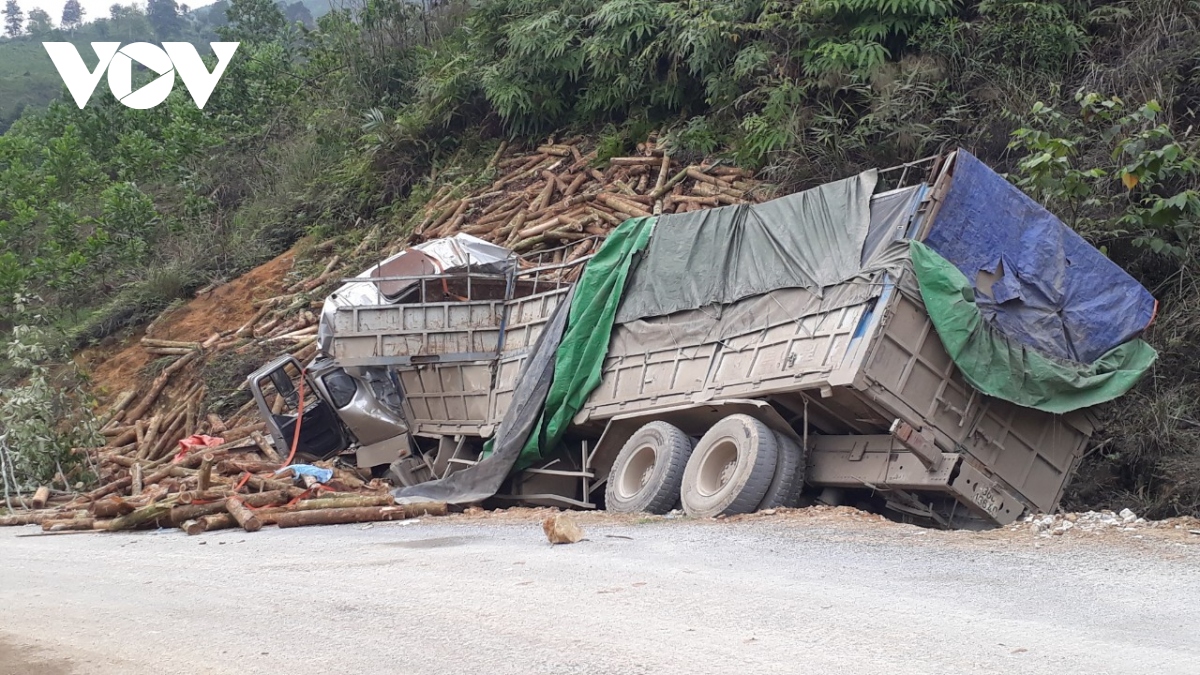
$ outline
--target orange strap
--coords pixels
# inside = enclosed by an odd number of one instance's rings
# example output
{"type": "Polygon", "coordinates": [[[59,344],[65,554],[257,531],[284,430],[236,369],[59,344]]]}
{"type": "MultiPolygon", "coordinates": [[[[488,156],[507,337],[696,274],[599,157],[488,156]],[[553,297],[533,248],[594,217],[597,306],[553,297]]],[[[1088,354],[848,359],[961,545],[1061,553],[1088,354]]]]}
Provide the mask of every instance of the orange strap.
{"type": "Polygon", "coordinates": [[[300,436],[303,417],[306,377],[306,367],[302,367],[300,378],[297,419],[290,451],[287,458],[282,465],[286,467],[290,465],[297,451],[300,436]]]}
{"type": "MultiPolygon", "coordinates": [[[[306,377],[306,368],[302,368],[300,378],[297,420],[290,451],[283,465],[285,467],[290,465],[297,451],[303,418],[306,377]]],[[[236,493],[242,489],[252,476],[251,472],[246,472],[232,491],[236,493]]],[[[287,504],[291,505],[309,495],[310,489],[306,491],[287,504]]]]}

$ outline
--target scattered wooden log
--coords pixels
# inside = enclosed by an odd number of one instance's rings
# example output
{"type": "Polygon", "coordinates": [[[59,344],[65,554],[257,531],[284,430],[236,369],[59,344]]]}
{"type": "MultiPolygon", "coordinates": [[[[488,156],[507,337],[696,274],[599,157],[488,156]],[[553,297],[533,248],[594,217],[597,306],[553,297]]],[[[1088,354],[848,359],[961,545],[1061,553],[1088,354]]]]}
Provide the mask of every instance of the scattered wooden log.
{"type": "Polygon", "coordinates": [[[179,525],[188,535],[197,535],[206,532],[221,529],[230,529],[238,525],[236,519],[230,513],[215,513],[201,516],[195,519],[185,521],[179,525]]]}
{"type": "Polygon", "coordinates": [[[33,509],[40,509],[44,508],[50,496],[50,488],[47,486],[41,486],[36,489],[31,501],[33,509]]]}
{"type": "Polygon", "coordinates": [[[90,530],[94,529],[95,518],[87,517],[82,518],[60,519],[50,519],[44,520],[41,524],[43,531],[48,532],[69,531],[90,530]]]}
{"type": "Polygon", "coordinates": [[[215,457],[213,453],[209,452],[202,455],[198,476],[197,491],[202,493],[208,490],[211,484],[213,466],[215,461],[215,457]]]}
{"type": "Polygon", "coordinates": [[[279,470],[282,465],[278,462],[250,460],[228,459],[217,464],[216,468],[217,474],[226,475],[248,473],[254,474],[266,472],[273,472],[279,470]]]}
{"type": "Polygon", "coordinates": [[[155,521],[159,518],[168,515],[171,507],[171,502],[158,502],[139,508],[128,514],[113,519],[107,523],[106,530],[113,531],[132,529],[155,521]]]}
{"type": "Polygon", "coordinates": [[[253,431],[250,435],[250,439],[255,443],[259,450],[268,462],[272,462],[279,465],[282,459],[272,445],[266,439],[260,431],[253,431]]]}
{"type": "Polygon", "coordinates": [[[226,499],[231,496],[234,487],[230,485],[221,485],[223,486],[210,487],[204,490],[186,490],[179,493],[176,498],[177,503],[181,505],[185,505],[209,503],[226,499]]]}
{"type": "Polygon", "coordinates": [[[116,496],[112,496],[93,502],[91,510],[95,517],[100,518],[109,519],[128,514],[136,509],[136,505],[129,501],[116,496]]]}
{"type": "Polygon", "coordinates": [[[121,393],[107,412],[100,418],[99,423],[103,426],[119,419],[124,416],[123,414],[130,404],[136,397],[137,393],[137,389],[130,389],[121,393]]]}
{"type": "Polygon", "coordinates": [[[57,509],[48,509],[39,511],[31,511],[0,516],[0,527],[36,524],[41,525],[45,520],[87,517],[87,510],[57,509]]]}
{"type": "Polygon", "coordinates": [[[166,340],[146,337],[142,337],[139,343],[145,347],[170,348],[176,348],[194,350],[199,350],[201,346],[200,342],[166,340]]]}
{"type": "Polygon", "coordinates": [[[242,501],[238,496],[231,496],[226,499],[225,504],[226,509],[229,513],[246,532],[255,532],[261,529],[262,523],[259,519],[242,501]]]}
{"type": "Polygon", "coordinates": [[[292,512],[279,515],[276,519],[277,525],[281,528],[322,525],[400,520],[427,515],[446,515],[446,504],[430,502],[421,504],[400,504],[389,506],[383,506],[348,508],[337,508],[292,512]]]}
{"type": "Polygon", "coordinates": [[[642,166],[659,165],[661,161],[659,157],[651,156],[634,156],[632,157],[614,157],[609,160],[610,166],[642,166]]]}
{"type": "Polygon", "coordinates": [[[173,375],[197,357],[198,352],[190,351],[165,368],[153,382],[148,393],[128,415],[126,419],[133,420],[140,419],[153,405],[173,375]]]}

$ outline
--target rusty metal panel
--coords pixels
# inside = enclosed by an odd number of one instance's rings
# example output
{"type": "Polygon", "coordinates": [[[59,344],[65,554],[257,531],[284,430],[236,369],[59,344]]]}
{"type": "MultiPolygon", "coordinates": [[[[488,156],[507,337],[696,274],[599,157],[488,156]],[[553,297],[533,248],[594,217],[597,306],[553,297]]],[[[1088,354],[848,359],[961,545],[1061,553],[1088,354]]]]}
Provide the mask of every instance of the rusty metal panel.
{"type": "Polygon", "coordinates": [[[970,454],[1016,489],[1032,504],[1046,512],[1056,506],[1066,483],[1073,474],[1088,442],[1089,435],[1065,418],[1020,407],[1010,403],[988,397],[963,443],[970,454]]]}
{"type": "Polygon", "coordinates": [[[885,491],[890,488],[944,491],[950,483],[960,456],[954,453],[943,453],[941,462],[936,470],[929,471],[921,461],[890,435],[850,435],[846,436],[816,436],[811,439],[812,446],[809,456],[806,481],[813,485],[852,488],[867,487],[885,491]]]}
{"type": "Polygon", "coordinates": [[[525,363],[527,356],[523,355],[502,358],[497,361],[496,368],[495,381],[489,403],[489,419],[491,423],[498,425],[512,403],[519,374],[525,363]]]}
{"type": "Polygon", "coordinates": [[[918,300],[898,292],[890,298],[884,329],[878,336],[866,363],[863,394],[877,407],[913,425],[932,432],[939,447],[946,451],[963,450],[978,463],[982,470],[999,479],[1034,508],[1048,510],[1055,506],[1090,436],[1090,428],[1072,416],[1060,416],[1018,406],[979,393],[962,379],[918,300]]]}
{"type": "Polygon", "coordinates": [[[595,418],[611,417],[627,410],[637,410],[692,402],[702,395],[710,366],[718,347],[710,343],[673,348],[637,354],[610,353],[605,360],[599,385],[585,405],[588,415],[595,418]]]}
{"type": "Polygon", "coordinates": [[[716,396],[745,396],[760,392],[818,388],[829,383],[830,376],[843,362],[855,331],[872,301],[800,318],[773,326],[762,332],[726,340],[717,356],[707,385],[716,396]]]}
{"type": "Polygon", "coordinates": [[[406,358],[430,356],[467,355],[471,358],[498,350],[504,303],[498,300],[352,307],[340,308],[335,315],[334,326],[333,357],[343,366],[391,364],[406,358]]]}
{"type": "Polygon", "coordinates": [[[444,423],[482,425],[487,423],[492,379],[492,362],[459,362],[433,364],[411,367],[400,367],[396,369],[405,398],[405,414],[416,431],[427,431],[426,425],[444,423]]]}
{"type": "Polygon", "coordinates": [[[553,291],[514,299],[507,302],[505,309],[507,316],[503,343],[500,350],[504,355],[528,352],[536,342],[550,316],[567,295],[570,287],[564,287],[553,291]]]}
{"type": "MultiPolygon", "coordinates": [[[[781,315],[779,319],[761,330],[722,339],[718,334],[637,351],[620,347],[637,340],[622,340],[618,334],[604,362],[600,384],[585,404],[584,419],[603,419],[625,412],[710,400],[763,396],[771,393],[819,388],[828,384],[829,376],[841,366],[856,329],[872,301],[801,317],[781,315]]],[[[632,330],[625,325],[615,328],[616,333],[632,330]]]]}

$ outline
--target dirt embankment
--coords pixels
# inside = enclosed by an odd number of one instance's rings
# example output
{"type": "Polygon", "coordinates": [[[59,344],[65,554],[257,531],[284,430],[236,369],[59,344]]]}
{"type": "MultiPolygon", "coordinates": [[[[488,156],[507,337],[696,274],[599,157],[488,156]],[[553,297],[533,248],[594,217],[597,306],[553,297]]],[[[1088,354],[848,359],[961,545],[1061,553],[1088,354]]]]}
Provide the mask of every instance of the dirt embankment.
{"type": "Polygon", "coordinates": [[[279,294],[294,263],[295,253],[295,249],[286,252],[231,282],[224,284],[164,313],[148,330],[140,329],[118,344],[88,348],[76,355],[75,362],[92,383],[92,393],[103,406],[114,397],[148,379],[142,371],[156,357],[145,350],[138,341],[144,337],[183,341],[203,341],[214,333],[236,329],[250,319],[256,311],[255,301],[279,294]]]}

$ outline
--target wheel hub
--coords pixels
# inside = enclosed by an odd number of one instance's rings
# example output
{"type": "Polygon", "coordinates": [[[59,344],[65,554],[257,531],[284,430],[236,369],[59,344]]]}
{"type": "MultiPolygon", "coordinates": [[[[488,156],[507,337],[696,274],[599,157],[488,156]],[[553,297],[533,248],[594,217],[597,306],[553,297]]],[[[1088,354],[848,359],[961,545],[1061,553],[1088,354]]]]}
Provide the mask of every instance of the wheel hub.
{"type": "Polygon", "coordinates": [[[719,477],[720,485],[724,486],[732,479],[736,466],[736,460],[729,462],[723,467],[719,477]]]}

